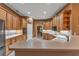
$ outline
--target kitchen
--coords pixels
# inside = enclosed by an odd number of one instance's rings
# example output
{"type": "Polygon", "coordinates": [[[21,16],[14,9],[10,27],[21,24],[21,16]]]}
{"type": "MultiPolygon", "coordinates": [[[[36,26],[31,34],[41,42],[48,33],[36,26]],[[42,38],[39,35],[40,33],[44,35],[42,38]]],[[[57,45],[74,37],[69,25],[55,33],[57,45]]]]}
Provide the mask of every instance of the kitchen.
{"type": "Polygon", "coordinates": [[[79,23],[78,18],[79,10],[78,12],[79,8],[79,4],[77,3],[58,3],[44,4],[46,3],[40,4],[41,3],[33,4],[29,3],[29,4],[26,3],[22,4],[16,3],[12,4],[11,2],[11,4],[7,3],[1,3],[0,6],[0,18],[3,22],[0,23],[1,25],[0,24],[1,29],[5,35],[3,35],[4,37],[0,39],[3,39],[4,40],[3,43],[5,45],[1,46],[5,48],[2,48],[6,50],[2,51],[5,53],[1,55],[9,56],[13,55],[20,56],[25,56],[29,55],[33,56],[34,55],[39,55],[37,56],[42,55],[79,55],[78,39],[79,37],[79,25],[78,27],[79,23]],[[43,11],[43,15],[39,12],[42,10],[43,11]],[[45,11],[46,8],[49,11],[47,12],[45,11]],[[27,10],[29,9],[30,10],[32,8],[31,12],[27,10]],[[26,11],[28,11],[27,13],[28,14],[24,13],[26,11]],[[36,13],[36,9],[38,10],[36,13]],[[54,9],[52,7],[53,5],[54,9]],[[38,11],[39,13],[39,14],[37,13],[38,11]],[[55,8],[56,5],[56,10],[55,8]],[[52,14],[53,11],[53,16],[52,14]],[[42,16],[45,15],[47,16],[42,16]],[[26,6],[27,8],[25,8],[26,6]],[[45,6],[45,9],[44,8],[45,6]],[[23,9],[24,8],[26,9],[23,9]],[[23,14],[22,13],[23,11],[23,14]],[[49,54],[46,54],[47,53],[49,54]]]}

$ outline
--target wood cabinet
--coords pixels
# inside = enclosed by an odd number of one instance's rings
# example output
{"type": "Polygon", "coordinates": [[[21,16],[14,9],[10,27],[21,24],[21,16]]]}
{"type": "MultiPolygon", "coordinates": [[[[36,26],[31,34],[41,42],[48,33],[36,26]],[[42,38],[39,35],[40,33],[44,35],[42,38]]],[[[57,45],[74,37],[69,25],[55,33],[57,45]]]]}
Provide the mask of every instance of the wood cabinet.
{"type": "Polygon", "coordinates": [[[53,26],[57,26],[57,22],[56,15],[53,19],[53,26]]]}
{"type": "Polygon", "coordinates": [[[11,47],[9,46],[20,41],[26,40],[26,36],[25,35],[21,35],[19,36],[18,36],[8,39],[5,41],[6,51],[6,55],[9,55],[12,51],[12,49],[11,51],[9,47],[11,47]]]}
{"type": "Polygon", "coordinates": [[[16,37],[16,42],[26,40],[26,39],[25,35],[21,35],[16,37]]]}
{"type": "Polygon", "coordinates": [[[13,26],[13,17],[11,13],[7,13],[6,25],[6,29],[11,30],[12,30],[13,26]]]}
{"type": "Polygon", "coordinates": [[[79,35],[79,4],[78,3],[74,3],[73,5],[72,3],[72,33],[78,35],[79,35]]]}
{"type": "Polygon", "coordinates": [[[17,17],[15,16],[13,16],[13,29],[17,29],[17,17]]]}
{"type": "Polygon", "coordinates": [[[52,35],[47,33],[43,33],[43,39],[47,40],[51,40],[55,38],[56,37],[52,35]]]}
{"type": "Polygon", "coordinates": [[[55,38],[56,37],[50,34],[47,34],[47,40],[51,40],[55,38]]]}
{"type": "Polygon", "coordinates": [[[21,20],[20,17],[22,17],[11,10],[8,9],[11,9],[3,5],[0,5],[0,19],[5,20],[5,29],[7,30],[11,30],[22,29],[21,26],[21,20]]]}
{"type": "Polygon", "coordinates": [[[21,29],[21,21],[18,15],[17,16],[13,14],[7,12],[7,16],[6,23],[6,29],[9,30],[16,30],[21,29]]]}
{"type": "Polygon", "coordinates": [[[5,20],[6,20],[6,11],[0,8],[0,19],[5,20]]]}
{"type": "Polygon", "coordinates": [[[17,21],[16,29],[21,29],[21,19],[19,17],[21,16],[17,16],[16,23],[17,21]]]}
{"type": "Polygon", "coordinates": [[[6,45],[5,44],[6,48],[6,55],[8,55],[12,52],[9,48],[10,45],[12,44],[11,39],[7,39],[5,43],[6,45]]]}
{"type": "Polygon", "coordinates": [[[21,28],[21,23],[19,22],[21,22],[19,18],[19,16],[14,15],[13,18],[13,29],[16,29],[14,30],[19,29],[21,28]]]}
{"type": "Polygon", "coordinates": [[[70,22],[71,10],[66,10],[65,12],[64,10],[63,17],[63,25],[62,29],[65,30],[70,30],[70,22]]]}
{"type": "Polygon", "coordinates": [[[27,23],[26,18],[22,18],[24,17],[21,18],[22,22],[21,25],[22,23],[22,28],[27,28],[27,23]]]}
{"type": "Polygon", "coordinates": [[[48,20],[50,21],[45,21],[44,24],[44,29],[48,30],[51,29],[52,29],[52,21],[48,20]]]}
{"type": "Polygon", "coordinates": [[[65,9],[62,9],[53,19],[53,26],[56,26],[57,27],[57,31],[66,30],[72,30],[70,29],[71,27],[71,21],[72,23],[71,17],[71,13],[72,9],[71,11],[72,7],[71,9],[71,4],[68,5],[63,8],[65,9]]]}

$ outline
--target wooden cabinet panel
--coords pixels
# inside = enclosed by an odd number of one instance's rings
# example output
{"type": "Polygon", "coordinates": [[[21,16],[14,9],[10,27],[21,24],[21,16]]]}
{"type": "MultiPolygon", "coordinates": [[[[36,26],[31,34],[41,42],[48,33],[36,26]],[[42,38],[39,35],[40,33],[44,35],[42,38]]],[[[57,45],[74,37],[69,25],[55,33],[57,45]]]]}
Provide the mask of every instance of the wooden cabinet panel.
{"type": "Polygon", "coordinates": [[[56,37],[52,35],[47,33],[43,33],[43,39],[47,40],[51,40],[55,38],[56,37]]]}
{"type": "Polygon", "coordinates": [[[6,11],[0,8],[0,19],[5,20],[6,20],[6,11]]]}
{"type": "Polygon", "coordinates": [[[52,22],[51,21],[48,21],[44,22],[44,29],[48,30],[51,29],[52,29],[52,22]]]}
{"type": "Polygon", "coordinates": [[[9,47],[12,43],[11,44],[11,39],[7,39],[5,43],[6,45],[6,55],[8,55],[12,52],[9,48],[9,47]]]}
{"type": "Polygon", "coordinates": [[[47,34],[47,40],[51,40],[55,38],[56,37],[50,34],[47,34]]]}
{"type": "Polygon", "coordinates": [[[20,29],[21,28],[21,24],[20,21],[21,23],[19,16],[16,16],[12,14],[8,13],[7,12],[7,16],[6,25],[6,29],[12,30],[15,29],[13,30],[20,29]]]}
{"type": "Polygon", "coordinates": [[[27,23],[26,18],[23,18],[22,16],[21,20],[22,20],[21,26],[22,24],[22,28],[26,28],[27,27],[27,23]]]}
{"type": "Polygon", "coordinates": [[[65,12],[64,10],[63,17],[63,27],[62,25],[63,30],[70,30],[70,22],[71,10],[66,10],[65,12]]]}
{"type": "Polygon", "coordinates": [[[21,36],[17,36],[16,38],[16,42],[23,40],[22,39],[22,37],[21,36]]]}
{"type": "Polygon", "coordinates": [[[25,40],[26,38],[26,36],[25,35],[21,35],[16,37],[16,42],[25,40]]]}
{"type": "Polygon", "coordinates": [[[11,45],[15,43],[16,41],[15,37],[13,38],[11,38],[11,45]]]}
{"type": "Polygon", "coordinates": [[[13,29],[16,29],[14,30],[19,29],[20,29],[21,25],[20,26],[20,21],[19,16],[13,16],[13,29]]]}
{"type": "Polygon", "coordinates": [[[55,16],[53,19],[53,26],[57,26],[57,20],[55,16]]]}
{"type": "Polygon", "coordinates": [[[5,41],[6,51],[6,55],[8,55],[13,51],[9,49],[9,46],[17,42],[22,41],[26,39],[26,36],[25,35],[21,35],[13,38],[8,39],[5,41]]]}
{"type": "Polygon", "coordinates": [[[25,35],[27,34],[23,35],[23,40],[27,40],[27,35],[25,35]]]}
{"type": "Polygon", "coordinates": [[[13,29],[15,29],[16,31],[17,25],[17,20],[16,16],[13,16],[13,29]]]}
{"type": "Polygon", "coordinates": [[[21,28],[21,20],[18,15],[17,18],[16,22],[17,22],[16,28],[19,29],[21,28]]]}
{"type": "Polygon", "coordinates": [[[11,30],[12,30],[13,25],[12,21],[13,23],[12,19],[13,21],[12,14],[8,13],[7,12],[7,16],[6,25],[6,29],[11,30]]]}

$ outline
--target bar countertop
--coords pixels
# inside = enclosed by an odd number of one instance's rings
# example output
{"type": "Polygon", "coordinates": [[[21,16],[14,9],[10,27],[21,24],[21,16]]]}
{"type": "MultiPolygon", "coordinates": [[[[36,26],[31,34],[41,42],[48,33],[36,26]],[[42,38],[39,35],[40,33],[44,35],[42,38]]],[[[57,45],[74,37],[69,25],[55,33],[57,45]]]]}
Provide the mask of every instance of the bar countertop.
{"type": "Polygon", "coordinates": [[[21,49],[73,49],[71,50],[75,49],[73,50],[79,50],[79,36],[72,36],[70,41],[68,42],[64,42],[53,40],[42,40],[36,39],[38,40],[34,39],[24,41],[18,42],[10,46],[10,49],[14,50],[21,49]]]}

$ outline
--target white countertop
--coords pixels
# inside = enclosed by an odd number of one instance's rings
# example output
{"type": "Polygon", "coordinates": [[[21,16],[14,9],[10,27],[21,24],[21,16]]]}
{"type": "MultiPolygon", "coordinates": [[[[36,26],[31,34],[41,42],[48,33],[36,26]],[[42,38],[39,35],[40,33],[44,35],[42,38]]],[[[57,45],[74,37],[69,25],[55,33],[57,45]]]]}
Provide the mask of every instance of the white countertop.
{"type": "Polygon", "coordinates": [[[68,37],[66,36],[69,36],[69,40],[70,40],[72,35],[71,36],[71,31],[67,31],[63,30],[59,32],[51,30],[43,30],[42,33],[45,33],[50,34],[56,37],[57,38],[53,38],[61,41],[65,41],[63,42],[67,41],[68,37]]]}
{"type": "Polygon", "coordinates": [[[56,36],[58,33],[59,35],[59,32],[50,30],[43,30],[42,33],[46,33],[56,36]]]}
{"type": "Polygon", "coordinates": [[[12,34],[14,35],[6,36],[5,35],[6,40],[17,36],[21,35],[23,34],[12,34]]]}

